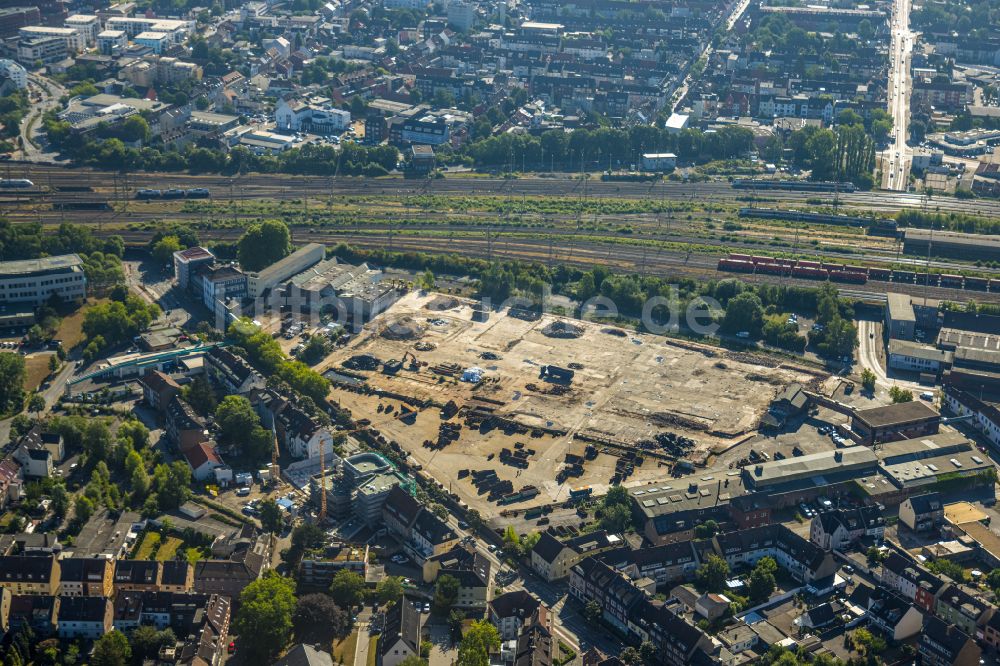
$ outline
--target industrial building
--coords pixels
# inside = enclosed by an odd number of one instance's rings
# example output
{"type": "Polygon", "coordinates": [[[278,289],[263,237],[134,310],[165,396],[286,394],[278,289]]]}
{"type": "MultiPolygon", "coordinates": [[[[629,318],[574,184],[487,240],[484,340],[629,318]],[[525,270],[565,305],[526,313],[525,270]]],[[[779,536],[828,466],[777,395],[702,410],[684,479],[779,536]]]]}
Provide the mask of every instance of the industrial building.
{"type": "Polygon", "coordinates": [[[249,273],[248,278],[248,297],[255,299],[268,293],[280,284],[323,260],[325,256],[325,248],[322,244],[314,243],[309,243],[286,257],[256,273],[249,273]]]}
{"type": "Polygon", "coordinates": [[[905,230],[904,241],[904,253],[926,256],[929,248],[932,256],[955,258],[966,260],[1000,260],[1000,238],[994,236],[944,231],[935,231],[909,228],[905,230]]]}
{"type": "Polygon", "coordinates": [[[742,474],[744,484],[748,490],[758,491],[784,492],[789,490],[833,484],[846,477],[852,478],[876,472],[878,464],[878,459],[875,453],[867,447],[855,446],[833,451],[828,451],[753,465],[744,468],[742,474]]]}
{"type": "Polygon", "coordinates": [[[889,339],[913,340],[915,336],[916,319],[909,295],[889,292],[887,297],[885,318],[889,339]]]}
{"type": "Polygon", "coordinates": [[[0,262],[0,302],[9,303],[28,303],[39,306],[55,294],[65,301],[78,301],[87,297],[86,279],[83,269],[83,260],[76,254],[68,254],[35,259],[0,262]]]}
{"type": "Polygon", "coordinates": [[[357,321],[366,321],[388,308],[399,296],[398,290],[388,281],[382,282],[383,273],[370,268],[367,264],[351,265],[333,258],[321,262],[292,277],[285,287],[284,294],[287,301],[296,303],[303,311],[334,310],[357,321]]]}
{"type": "Polygon", "coordinates": [[[885,442],[936,434],[939,428],[940,415],[932,408],[919,400],[857,411],[852,416],[851,429],[858,441],[863,444],[870,445],[876,442],[885,442]]]}
{"type": "Polygon", "coordinates": [[[888,347],[888,366],[893,369],[938,375],[946,368],[951,366],[954,353],[931,346],[904,340],[890,339],[888,347]]]}

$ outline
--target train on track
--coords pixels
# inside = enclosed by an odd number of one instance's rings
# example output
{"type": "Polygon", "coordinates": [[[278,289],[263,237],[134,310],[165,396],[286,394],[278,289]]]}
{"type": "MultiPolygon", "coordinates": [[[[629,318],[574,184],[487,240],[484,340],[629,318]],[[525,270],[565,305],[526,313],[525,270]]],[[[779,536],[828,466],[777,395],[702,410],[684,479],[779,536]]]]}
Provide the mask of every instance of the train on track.
{"type": "Polygon", "coordinates": [[[0,189],[18,189],[33,188],[34,184],[31,180],[23,178],[18,179],[0,179],[0,189]]]}
{"type": "Polygon", "coordinates": [[[138,189],[134,197],[138,200],[177,199],[181,199],[210,198],[211,194],[207,188],[199,188],[183,189],[176,188],[167,190],[151,189],[138,189]]]}
{"type": "Polygon", "coordinates": [[[849,182],[813,181],[769,179],[754,179],[738,178],[731,181],[731,186],[736,189],[769,190],[783,190],[809,192],[837,192],[852,193],[856,191],[856,186],[849,182]]]}
{"type": "Polygon", "coordinates": [[[899,237],[900,232],[896,221],[891,219],[835,214],[814,213],[792,210],[752,207],[741,207],[738,212],[739,217],[785,220],[809,223],[848,226],[868,229],[868,235],[899,237]]]}
{"type": "Polygon", "coordinates": [[[915,284],[946,288],[1000,293],[1000,280],[983,277],[921,272],[870,266],[847,265],[836,263],[811,261],[732,253],[718,262],[718,270],[728,272],[759,274],[854,284],[865,284],[868,280],[911,285],[915,284]]]}

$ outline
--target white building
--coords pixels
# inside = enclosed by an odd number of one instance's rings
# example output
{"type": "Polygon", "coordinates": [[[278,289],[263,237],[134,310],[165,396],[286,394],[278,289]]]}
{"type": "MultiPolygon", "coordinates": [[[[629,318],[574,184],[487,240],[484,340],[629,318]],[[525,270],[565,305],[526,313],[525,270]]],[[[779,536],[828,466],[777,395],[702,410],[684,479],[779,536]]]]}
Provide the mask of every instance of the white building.
{"type": "Polygon", "coordinates": [[[124,50],[128,45],[128,36],[126,32],[122,30],[112,30],[108,29],[99,33],[97,37],[97,45],[99,52],[103,55],[112,55],[118,51],[124,50]]]}
{"type": "Polygon", "coordinates": [[[70,254],[27,260],[0,262],[0,303],[30,303],[36,305],[43,304],[52,294],[56,294],[65,301],[76,301],[86,297],[86,280],[83,270],[83,262],[77,254],[70,254]]]}
{"type": "Polygon", "coordinates": [[[33,66],[38,62],[48,64],[62,61],[69,55],[70,51],[67,46],[66,39],[60,36],[37,36],[19,40],[17,47],[17,58],[20,63],[33,66]]]}
{"type": "Polygon", "coordinates": [[[77,29],[62,27],[34,26],[26,26],[19,29],[19,37],[23,40],[28,40],[47,37],[56,37],[62,39],[66,46],[67,51],[71,53],[76,53],[85,49],[86,45],[83,35],[77,29]]]}
{"type": "Polygon", "coordinates": [[[6,76],[14,83],[18,90],[22,90],[27,88],[28,78],[26,69],[15,61],[8,59],[0,59],[0,75],[6,76]]]}
{"type": "Polygon", "coordinates": [[[383,5],[385,9],[404,9],[417,10],[425,8],[431,3],[427,0],[383,0],[383,5]]]}
{"type": "Polygon", "coordinates": [[[665,129],[671,133],[678,133],[688,127],[690,117],[684,114],[672,113],[665,124],[665,129]]]}
{"type": "Polygon", "coordinates": [[[250,273],[248,279],[248,297],[256,298],[273,288],[324,259],[325,255],[325,248],[322,244],[309,243],[288,256],[257,273],[250,273]]]}
{"type": "Polygon", "coordinates": [[[676,168],[676,155],[672,153],[647,153],[642,155],[642,171],[671,171],[676,168]]]}
{"type": "Polygon", "coordinates": [[[170,35],[172,43],[180,43],[188,31],[193,28],[193,22],[155,18],[133,17],[113,17],[108,19],[105,25],[105,29],[112,30],[121,30],[127,33],[129,37],[135,37],[144,32],[160,32],[170,35]]]}
{"type": "Polygon", "coordinates": [[[890,368],[906,371],[937,374],[944,368],[952,363],[953,353],[945,350],[941,350],[929,345],[924,345],[906,340],[890,339],[888,347],[888,364],[890,368]]]}
{"type": "Polygon", "coordinates": [[[93,46],[96,42],[97,36],[100,31],[100,23],[97,15],[76,14],[67,18],[64,23],[65,27],[77,30],[81,35],[87,47],[93,46]]]}
{"type": "Polygon", "coordinates": [[[156,55],[161,54],[172,45],[171,36],[167,33],[151,31],[147,31],[141,33],[134,38],[134,42],[139,45],[151,48],[156,55]]]}
{"type": "Polygon", "coordinates": [[[276,129],[287,131],[309,131],[313,133],[323,135],[341,132],[349,128],[351,124],[351,115],[349,111],[335,108],[329,105],[320,105],[299,101],[289,102],[281,98],[275,108],[275,117],[276,129]]]}

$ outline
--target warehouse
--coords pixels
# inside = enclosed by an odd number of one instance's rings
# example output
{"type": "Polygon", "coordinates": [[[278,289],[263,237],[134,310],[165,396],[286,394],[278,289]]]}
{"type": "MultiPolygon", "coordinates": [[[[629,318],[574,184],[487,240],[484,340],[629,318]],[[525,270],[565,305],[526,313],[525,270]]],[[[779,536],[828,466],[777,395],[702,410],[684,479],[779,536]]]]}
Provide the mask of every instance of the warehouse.
{"type": "Polygon", "coordinates": [[[695,526],[710,520],[721,523],[730,519],[729,502],[731,498],[742,495],[745,491],[737,477],[698,483],[675,480],[629,489],[633,505],[633,513],[643,522],[645,537],[655,545],[691,540],[695,526]]]}
{"type": "Polygon", "coordinates": [[[39,306],[55,294],[65,301],[76,301],[86,298],[86,279],[83,269],[83,262],[77,253],[26,260],[0,262],[0,303],[28,303],[39,306]]]}
{"type": "Polygon", "coordinates": [[[889,339],[913,340],[915,336],[916,319],[909,295],[896,293],[887,293],[886,313],[885,317],[888,329],[888,335],[889,339]]]}
{"type": "Polygon", "coordinates": [[[269,266],[257,273],[250,273],[248,277],[248,296],[253,299],[263,295],[281,283],[302,272],[323,260],[325,256],[325,248],[322,244],[310,243],[297,250],[288,256],[269,266]]]}
{"type": "Polygon", "coordinates": [[[957,258],[967,260],[1000,260],[1000,238],[993,236],[943,231],[934,231],[919,229],[906,229],[904,237],[904,253],[926,256],[930,244],[930,254],[937,257],[957,258]]]}
{"type": "Polygon", "coordinates": [[[833,451],[828,451],[748,466],[743,469],[743,480],[746,487],[755,491],[784,492],[796,488],[824,486],[836,483],[843,477],[856,477],[876,472],[878,459],[871,449],[859,445],[833,451]]]}
{"type": "Polygon", "coordinates": [[[892,405],[856,411],[852,417],[851,428],[860,443],[870,445],[876,442],[895,441],[901,439],[912,438],[938,433],[940,416],[934,409],[922,402],[912,401],[892,405]]]}
{"type": "Polygon", "coordinates": [[[889,344],[889,350],[888,363],[890,368],[898,370],[932,374],[937,375],[944,369],[951,366],[953,353],[930,346],[904,340],[890,339],[889,344]]]}

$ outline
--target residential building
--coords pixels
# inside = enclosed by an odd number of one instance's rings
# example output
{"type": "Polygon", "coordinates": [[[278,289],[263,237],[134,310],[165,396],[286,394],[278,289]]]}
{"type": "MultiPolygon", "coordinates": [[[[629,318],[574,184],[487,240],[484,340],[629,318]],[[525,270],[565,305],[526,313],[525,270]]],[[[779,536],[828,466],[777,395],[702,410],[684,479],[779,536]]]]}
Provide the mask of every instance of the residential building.
{"type": "Polygon", "coordinates": [[[128,36],[126,32],[121,30],[102,30],[97,37],[97,47],[99,52],[103,55],[112,56],[121,53],[128,45],[128,36]]]}
{"type": "Polygon", "coordinates": [[[917,644],[917,651],[923,664],[930,666],[978,666],[981,654],[981,650],[972,638],[958,628],[932,616],[927,616],[917,644]]]}
{"type": "Polygon", "coordinates": [[[810,540],[825,550],[835,550],[840,551],[862,538],[868,537],[880,540],[884,533],[885,523],[884,518],[879,510],[874,506],[849,509],[839,509],[821,512],[811,520],[810,531],[810,540]]]}
{"type": "Polygon", "coordinates": [[[306,132],[322,135],[327,135],[341,133],[351,127],[351,115],[349,111],[335,108],[328,103],[319,104],[298,100],[289,101],[283,98],[278,101],[275,110],[275,119],[276,127],[279,131],[306,132]]]}
{"type": "Polygon", "coordinates": [[[64,558],[59,561],[60,571],[60,579],[59,596],[74,596],[109,597],[113,595],[114,573],[114,566],[111,560],[104,558],[64,558]]]}
{"type": "Polygon", "coordinates": [[[47,478],[53,474],[54,467],[51,453],[47,448],[31,446],[27,443],[21,442],[11,456],[21,465],[21,472],[24,477],[31,478],[47,478]]]}
{"type": "Polygon", "coordinates": [[[996,446],[1000,447],[1000,410],[994,405],[982,401],[970,393],[954,386],[947,386],[944,390],[943,403],[951,412],[961,416],[971,416],[969,423],[975,427],[991,442],[996,446]]]}
{"type": "Polygon", "coordinates": [[[65,27],[76,30],[82,36],[85,47],[91,47],[96,44],[97,36],[100,31],[100,23],[98,17],[94,15],[75,14],[65,19],[64,23],[65,27]]]}
{"type": "Polygon", "coordinates": [[[939,595],[945,587],[945,583],[939,578],[895,550],[891,550],[887,558],[882,564],[879,581],[884,588],[895,591],[926,613],[934,613],[939,595]]]}
{"type": "Polygon", "coordinates": [[[161,563],[157,561],[141,560],[127,560],[119,559],[115,561],[114,584],[116,592],[155,592],[159,590],[162,568],[161,563]]]}
{"type": "Polygon", "coordinates": [[[15,595],[26,595],[30,594],[45,595],[58,595],[60,580],[60,570],[58,560],[53,555],[32,555],[30,556],[10,556],[0,557],[0,587],[8,589],[15,595]]]}
{"type": "Polygon", "coordinates": [[[77,30],[72,28],[41,26],[26,26],[19,29],[18,33],[21,40],[28,40],[42,38],[58,38],[63,40],[69,53],[77,53],[85,49],[87,45],[84,36],[77,30]]]}
{"type": "Polygon", "coordinates": [[[976,636],[979,627],[983,626],[996,610],[994,606],[980,597],[965,592],[959,585],[950,585],[939,592],[935,606],[935,615],[945,622],[956,626],[962,631],[971,636],[976,636]]]}
{"type": "Polygon", "coordinates": [[[429,557],[423,562],[423,579],[425,583],[432,583],[441,576],[448,575],[459,581],[459,589],[455,604],[456,608],[481,610],[486,608],[491,582],[491,565],[488,559],[477,550],[463,545],[457,545],[447,552],[429,557]]]}
{"type": "Polygon", "coordinates": [[[181,392],[181,386],[169,376],[157,370],[151,370],[139,379],[139,383],[143,391],[143,398],[147,405],[159,413],[163,414],[171,400],[181,392]]]}
{"type": "Polygon", "coordinates": [[[96,640],[113,629],[113,605],[110,599],[106,597],[98,597],[83,596],[79,597],[61,597],[58,615],[58,637],[69,640],[76,639],[96,640]]]}
{"type": "Polygon", "coordinates": [[[0,262],[0,302],[13,303],[28,303],[41,306],[55,294],[64,301],[74,302],[87,298],[86,279],[83,270],[83,262],[77,254],[69,254],[26,260],[0,262]]]}
{"type": "Polygon", "coordinates": [[[265,378],[252,367],[247,360],[223,347],[214,347],[207,352],[204,357],[205,372],[214,383],[220,386],[229,394],[245,395],[256,389],[263,389],[266,384],[265,378]]]}
{"type": "Polygon", "coordinates": [[[497,627],[502,641],[516,640],[521,629],[541,605],[541,601],[525,590],[516,590],[496,596],[489,603],[487,609],[487,616],[491,623],[497,627]]]}
{"type": "Polygon", "coordinates": [[[345,569],[366,576],[368,568],[369,549],[367,545],[334,544],[326,547],[322,555],[314,554],[307,554],[300,560],[298,572],[298,583],[301,588],[319,591],[325,591],[329,589],[335,575],[340,571],[345,569]]]}
{"type": "Polygon", "coordinates": [[[37,62],[47,65],[65,60],[69,53],[65,38],[57,36],[22,38],[17,43],[17,61],[23,65],[33,67],[37,62]]]}
{"type": "Polygon", "coordinates": [[[877,589],[870,600],[868,610],[869,627],[877,629],[889,640],[896,642],[908,639],[920,632],[923,626],[924,614],[908,600],[893,591],[881,589],[877,589]]]}
{"type": "Polygon", "coordinates": [[[194,581],[194,568],[187,560],[167,560],[160,563],[160,579],[158,589],[163,592],[184,593],[192,592],[194,581]]]}
{"type": "Polygon", "coordinates": [[[385,626],[377,644],[376,663],[380,666],[397,666],[410,656],[419,656],[422,631],[422,614],[415,608],[414,603],[405,597],[392,606],[385,614],[385,626]]]}
{"type": "Polygon", "coordinates": [[[333,658],[329,652],[320,650],[310,645],[302,643],[298,643],[293,647],[282,657],[271,665],[274,666],[334,666],[333,658]]]}
{"type": "MultiPolygon", "coordinates": [[[[20,64],[12,60],[4,58],[0,60],[0,77],[5,77],[9,79],[13,82],[16,89],[23,90],[27,88],[28,80],[27,70],[20,64]]],[[[11,11],[0,9],[0,20],[1,22],[5,11],[11,11]]]]}
{"type": "Polygon", "coordinates": [[[191,406],[179,395],[174,395],[167,404],[165,419],[167,439],[182,453],[195,446],[209,440],[206,424],[202,418],[196,414],[191,406]]]}
{"type": "Polygon", "coordinates": [[[585,557],[621,546],[623,542],[618,536],[608,534],[603,530],[575,537],[564,543],[557,540],[548,532],[543,532],[531,553],[531,566],[541,577],[550,582],[560,580],[567,577],[571,568],[585,557]]]}
{"type": "MultiPolygon", "coordinates": [[[[30,628],[38,637],[46,638],[56,635],[57,629],[60,597],[52,595],[27,594],[29,595],[11,595],[7,617],[7,627],[12,631],[22,628],[30,628]]],[[[4,589],[5,598],[9,591],[4,589]]]]}
{"type": "Polygon", "coordinates": [[[205,442],[200,442],[183,450],[182,453],[192,472],[192,477],[198,481],[204,481],[215,478],[214,470],[225,465],[213,446],[205,442]]]}
{"type": "Polygon", "coordinates": [[[932,492],[907,498],[901,504],[899,508],[899,521],[912,530],[918,532],[924,532],[939,528],[944,522],[944,507],[937,493],[932,492]]]}
{"type": "Polygon", "coordinates": [[[446,553],[458,544],[458,536],[447,524],[422,505],[397,483],[387,492],[380,514],[387,528],[402,541],[406,550],[421,565],[429,558],[446,553]]]}

